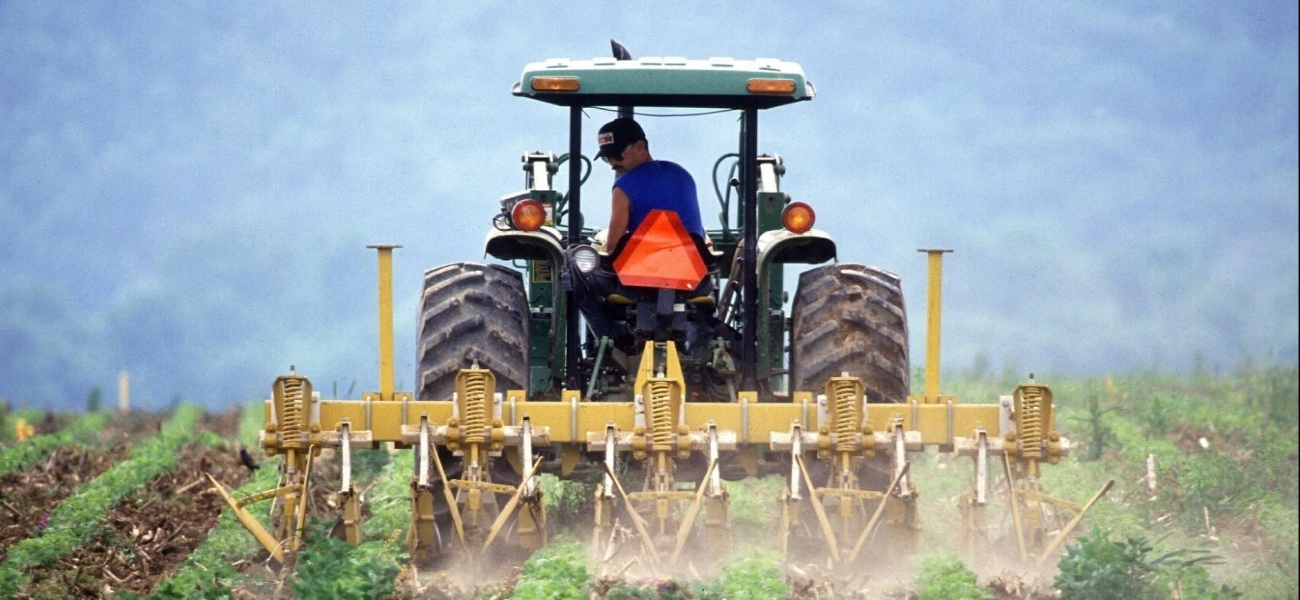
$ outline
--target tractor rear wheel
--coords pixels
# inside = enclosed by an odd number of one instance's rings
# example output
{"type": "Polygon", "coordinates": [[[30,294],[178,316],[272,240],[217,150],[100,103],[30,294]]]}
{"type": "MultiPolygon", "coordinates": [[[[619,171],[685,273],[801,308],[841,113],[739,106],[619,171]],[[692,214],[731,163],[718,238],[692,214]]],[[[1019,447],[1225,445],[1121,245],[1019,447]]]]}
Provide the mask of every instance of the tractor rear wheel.
{"type": "Polygon", "coordinates": [[[901,403],[907,400],[910,382],[907,319],[899,278],[889,271],[857,264],[842,263],[815,268],[801,274],[792,310],[792,345],[790,390],[821,393],[829,378],[846,374],[862,379],[869,403],[901,403]]]}
{"type": "Polygon", "coordinates": [[[502,266],[477,263],[454,263],[426,271],[417,326],[417,400],[451,400],[458,371],[476,364],[492,372],[496,380],[496,391],[503,392],[509,389],[526,389],[528,381],[527,328],[528,305],[521,273],[502,266]]]}

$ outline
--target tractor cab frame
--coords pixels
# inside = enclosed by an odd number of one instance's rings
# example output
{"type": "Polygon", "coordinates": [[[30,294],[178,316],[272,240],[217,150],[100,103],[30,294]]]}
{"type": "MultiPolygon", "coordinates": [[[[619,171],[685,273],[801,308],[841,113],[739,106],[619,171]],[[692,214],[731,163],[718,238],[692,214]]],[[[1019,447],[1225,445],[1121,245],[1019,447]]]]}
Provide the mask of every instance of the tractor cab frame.
{"type": "Polygon", "coordinates": [[[583,227],[583,157],[585,110],[608,106],[622,116],[634,116],[638,108],[664,108],[730,110],[740,113],[739,146],[732,156],[740,166],[723,197],[723,227],[707,231],[719,256],[720,274],[729,284],[715,287],[725,320],[733,321],[740,339],[733,351],[737,378],[733,389],[782,390],[787,370],[783,353],[787,325],[782,308],[783,276],[781,263],[820,263],[835,258],[835,244],[827,234],[813,229],[795,232],[782,227],[781,214],[792,202],[778,182],[785,169],[779,157],[758,154],[759,113],[764,110],[814,99],[815,90],[798,64],[774,59],[738,60],[723,57],[700,60],[666,57],[634,58],[615,41],[613,57],[584,60],[554,59],[527,64],[511,93],[569,109],[567,154],[560,157],[540,152],[523,156],[528,190],[502,198],[502,216],[486,240],[486,253],[501,260],[528,260],[532,320],[529,389],[534,392],[553,387],[557,380],[567,389],[588,389],[590,368],[584,368],[579,313],[572,293],[553,288],[567,249],[583,243],[594,232],[583,227]],[[508,215],[519,202],[530,199],[545,206],[548,227],[530,232],[514,226],[508,215]],[[556,191],[552,179],[567,162],[567,195],[556,191]],[[733,187],[740,199],[734,228],[730,222],[730,192],[733,187]]]}

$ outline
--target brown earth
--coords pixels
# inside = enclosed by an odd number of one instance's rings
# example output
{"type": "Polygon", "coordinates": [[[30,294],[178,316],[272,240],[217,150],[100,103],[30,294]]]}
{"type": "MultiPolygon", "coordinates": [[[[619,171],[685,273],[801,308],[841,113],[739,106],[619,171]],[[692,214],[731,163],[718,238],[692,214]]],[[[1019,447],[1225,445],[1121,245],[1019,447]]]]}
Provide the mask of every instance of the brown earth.
{"type": "MultiPolygon", "coordinates": [[[[249,477],[249,470],[240,463],[235,443],[226,448],[191,447],[178,449],[180,459],[176,469],[157,478],[130,495],[105,516],[105,525],[85,546],[55,563],[33,571],[30,591],[34,598],[48,593],[58,597],[103,597],[121,591],[147,595],[206,538],[225,503],[211,488],[204,474],[211,473],[227,484],[239,485],[249,477]]],[[[114,419],[105,435],[117,442],[106,449],[61,448],[35,469],[5,476],[1,483],[4,510],[17,517],[0,529],[0,549],[38,533],[40,524],[60,501],[127,455],[132,438],[137,441],[157,430],[160,420],[153,418],[114,419]]],[[[233,441],[239,424],[239,411],[205,416],[201,428],[233,441]]]]}

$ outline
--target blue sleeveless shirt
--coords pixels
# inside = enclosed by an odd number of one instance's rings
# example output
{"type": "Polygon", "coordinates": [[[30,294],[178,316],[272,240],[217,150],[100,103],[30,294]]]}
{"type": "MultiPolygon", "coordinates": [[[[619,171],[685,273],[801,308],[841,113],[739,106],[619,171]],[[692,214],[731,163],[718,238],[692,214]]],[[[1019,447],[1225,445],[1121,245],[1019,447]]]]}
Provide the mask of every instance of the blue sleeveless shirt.
{"type": "Polygon", "coordinates": [[[688,232],[704,237],[704,229],[700,215],[695,183],[691,175],[681,166],[670,161],[654,160],[645,163],[617,178],[612,186],[623,190],[630,202],[630,212],[627,233],[634,232],[651,210],[658,209],[675,211],[688,232]]]}

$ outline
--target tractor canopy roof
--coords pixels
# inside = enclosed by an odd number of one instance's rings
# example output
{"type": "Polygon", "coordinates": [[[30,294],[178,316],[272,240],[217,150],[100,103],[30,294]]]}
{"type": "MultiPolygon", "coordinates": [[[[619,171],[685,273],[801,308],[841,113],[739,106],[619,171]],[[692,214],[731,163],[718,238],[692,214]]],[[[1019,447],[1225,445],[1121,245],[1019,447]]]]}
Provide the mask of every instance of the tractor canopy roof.
{"type": "Polygon", "coordinates": [[[700,108],[764,109],[813,99],[815,87],[806,80],[802,69],[797,63],[773,59],[739,60],[719,57],[700,60],[671,57],[649,57],[619,60],[611,57],[585,60],[554,59],[526,64],[519,82],[514,85],[512,94],[564,106],[646,106],[700,108]]]}

